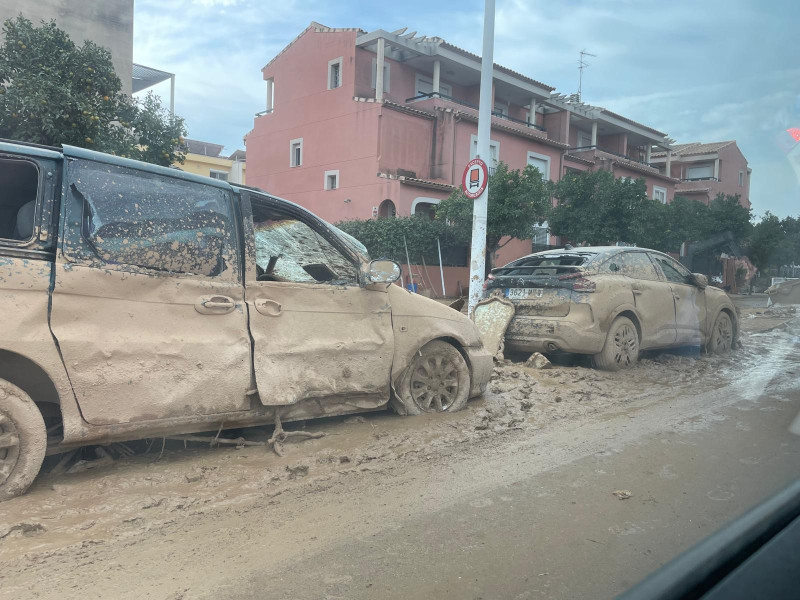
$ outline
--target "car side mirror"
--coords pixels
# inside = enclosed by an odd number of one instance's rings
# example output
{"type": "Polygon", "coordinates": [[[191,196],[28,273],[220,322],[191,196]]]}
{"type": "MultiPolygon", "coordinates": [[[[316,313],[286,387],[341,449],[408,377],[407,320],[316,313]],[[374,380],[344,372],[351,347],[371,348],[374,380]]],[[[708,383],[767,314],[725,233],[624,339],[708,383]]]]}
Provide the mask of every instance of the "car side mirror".
{"type": "Polygon", "coordinates": [[[696,286],[701,289],[705,289],[708,285],[708,280],[707,276],[699,273],[692,273],[691,278],[692,284],[696,286]]]}
{"type": "Polygon", "coordinates": [[[373,260],[369,263],[369,267],[366,278],[368,284],[390,284],[400,279],[402,271],[400,266],[396,261],[380,259],[378,260],[373,260]]]}

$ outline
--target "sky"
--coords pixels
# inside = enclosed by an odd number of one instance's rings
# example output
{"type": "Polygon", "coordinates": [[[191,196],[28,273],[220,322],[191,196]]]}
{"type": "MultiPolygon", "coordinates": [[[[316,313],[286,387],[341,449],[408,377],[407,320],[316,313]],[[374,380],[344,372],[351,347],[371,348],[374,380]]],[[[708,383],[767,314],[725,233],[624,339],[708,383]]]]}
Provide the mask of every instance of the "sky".
{"type": "MultiPolygon", "coordinates": [[[[736,140],[752,169],[751,198],[755,215],[800,216],[800,144],[796,145],[785,130],[800,127],[800,4],[795,0],[675,0],[669,3],[653,0],[547,0],[496,0],[495,62],[555,87],[558,93],[575,93],[578,85],[578,55],[582,48],[595,55],[584,74],[583,99],[665,132],[677,142],[736,140]]],[[[176,74],[176,113],[185,118],[190,138],[224,144],[226,153],[243,147],[242,137],[252,128],[254,115],[265,107],[265,86],[259,70],[314,20],[330,27],[395,30],[405,26],[421,35],[436,36],[481,55],[484,2],[477,0],[407,0],[402,3],[335,0],[135,0],[134,62],[176,74]]],[[[166,82],[153,88],[168,104],[169,86],[166,82]]]]}

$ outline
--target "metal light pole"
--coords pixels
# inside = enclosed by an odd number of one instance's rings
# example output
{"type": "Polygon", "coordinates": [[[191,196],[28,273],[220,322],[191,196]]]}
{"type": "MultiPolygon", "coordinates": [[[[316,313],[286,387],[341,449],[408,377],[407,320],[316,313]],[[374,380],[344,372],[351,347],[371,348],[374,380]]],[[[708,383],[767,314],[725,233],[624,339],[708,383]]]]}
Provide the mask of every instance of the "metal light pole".
{"type": "MultiPolygon", "coordinates": [[[[478,157],[491,166],[490,146],[493,79],[493,48],[495,9],[495,0],[485,0],[485,6],[479,108],[477,149],[478,157]]],[[[482,288],[485,277],[487,210],[489,192],[487,186],[484,192],[474,201],[473,212],[473,219],[468,310],[471,315],[482,294],[482,288]]]]}

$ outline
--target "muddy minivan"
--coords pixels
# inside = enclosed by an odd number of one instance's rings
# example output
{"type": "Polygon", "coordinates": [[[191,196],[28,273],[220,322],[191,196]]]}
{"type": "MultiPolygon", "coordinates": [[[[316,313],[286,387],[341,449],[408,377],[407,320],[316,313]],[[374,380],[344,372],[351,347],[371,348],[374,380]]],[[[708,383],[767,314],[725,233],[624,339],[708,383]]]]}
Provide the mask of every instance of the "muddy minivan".
{"type": "Polygon", "coordinates": [[[0,296],[3,306],[0,330],[0,501],[23,492],[35,478],[45,455],[82,445],[236,427],[380,409],[390,405],[401,414],[456,410],[485,389],[493,365],[472,322],[455,310],[392,285],[401,272],[393,261],[370,261],[360,244],[302,208],[254,189],[74,147],[57,149],[0,141],[0,296]]]}

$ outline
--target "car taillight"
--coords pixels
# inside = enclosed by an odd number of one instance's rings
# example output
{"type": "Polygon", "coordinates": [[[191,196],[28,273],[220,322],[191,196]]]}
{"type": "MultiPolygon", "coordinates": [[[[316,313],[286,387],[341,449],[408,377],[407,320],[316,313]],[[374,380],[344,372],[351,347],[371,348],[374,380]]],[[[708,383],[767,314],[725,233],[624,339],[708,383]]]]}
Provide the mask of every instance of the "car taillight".
{"type": "Polygon", "coordinates": [[[488,288],[488,286],[490,281],[495,279],[495,275],[489,274],[483,284],[482,288],[485,292],[488,288]]]}
{"type": "Polygon", "coordinates": [[[588,292],[596,292],[596,283],[592,280],[584,277],[580,277],[573,280],[572,287],[573,291],[588,292]]]}

